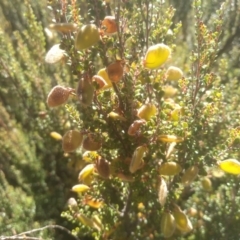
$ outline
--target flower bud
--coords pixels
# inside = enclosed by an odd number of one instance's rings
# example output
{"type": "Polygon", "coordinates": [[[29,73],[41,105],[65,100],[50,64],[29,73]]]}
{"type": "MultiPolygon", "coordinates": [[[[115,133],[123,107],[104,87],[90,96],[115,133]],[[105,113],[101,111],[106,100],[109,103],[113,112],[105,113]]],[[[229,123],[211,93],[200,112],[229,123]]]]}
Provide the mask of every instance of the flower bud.
{"type": "Polygon", "coordinates": [[[137,116],[141,119],[143,119],[147,121],[149,121],[152,117],[156,115],[157,111],[157,110],[156,106],[152,103],[146,103],[148,104],[144,104],[139,108],[137,112],[137,116]]]}
{"type": "Polygon", "coordinates": [[[219,167],[225,172],[228,173],[237,175],[240,174],[240,162],[238,160],[234,159],[226,159],[226,160],[218,162],[219,167]]]}
{"type": "Polygon", "coordinates": [[[211,180],[207,177],[203,177],[205,178],[202,178],[201,182],[202,186],[205,191],[210,192],[212,191],[212,184],[211,180]]]}
{"type": "Polygon", "coordinates": [[[54,131],[50,133],[50,135],[53,139],[58,140],[56,141],[62,140],[62,135],[54,131]]]}
{"type": "Polygon", "coordinates": [[[80,172],[78,176],[78,180],[80,181],[84,181],[87,177],[93,173],[95,166],[95,164],[89,164],[85,166],[80,172]]]}
{"type": "Polygon", "coordinates": [[[167,61],[171,53],[171,49],[166,45],[162,43],[161,44],[157,44],[152,46],[148,49],[143,62],[144,67],[150,69],[154,69],[158,68],[167,61]]]}
{"type": "Polygon", "coordinates": [[[78,185],[74,185],[71,190],[75,192],[80,193],[84,192],[90,189],[87,185],[83,184],[76,184],[78,185]]]}
{"type": "Polygon", "coordinates": [[[171,66],[167,69],[166,74],[166,80],[171,80],[176,81],[182,78],[183,77],[183,73],[181,69],[177,67],[171,66]]]}
{"type": "Polygon", "coordinates": [[[104,89],[110,88],[112,87],[112,83],[110,79],[109,78],[106,68],[103,68],[99,70],[97,74],[98,76],[102,77],[105,81],[107,85],[102,88],[104,89]]]}

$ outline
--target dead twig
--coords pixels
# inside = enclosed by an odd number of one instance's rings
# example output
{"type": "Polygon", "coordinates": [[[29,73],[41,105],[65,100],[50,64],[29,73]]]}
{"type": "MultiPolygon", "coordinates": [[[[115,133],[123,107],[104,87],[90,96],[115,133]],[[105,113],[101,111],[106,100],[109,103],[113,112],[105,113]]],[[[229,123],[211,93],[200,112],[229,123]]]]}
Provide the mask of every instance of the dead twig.
{"type": "Polygon", "coordinates": [[[41,238],[25,236],[39,231],[42,231],[46,229],[59,229],[65,232],[70,235],[77,240],[79,240],[79,238],[75,236],[66,228],[62,226],[58,225],[48,225],[41,228],[34,229],[17,234],[13,236],[0,236],[0,240],[22,240],[20,239],[28,240],[44,240],[41,238]]]}

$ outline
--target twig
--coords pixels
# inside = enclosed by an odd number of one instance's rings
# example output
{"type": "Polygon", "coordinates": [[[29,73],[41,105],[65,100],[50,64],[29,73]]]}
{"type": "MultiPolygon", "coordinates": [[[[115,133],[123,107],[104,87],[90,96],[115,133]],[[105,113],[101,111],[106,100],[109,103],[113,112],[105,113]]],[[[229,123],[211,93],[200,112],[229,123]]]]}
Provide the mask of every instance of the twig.
{"type": "Polygon", "coordinates": [[[16,240],[20,239],[31,240],[42,240],[42,238],[31,237],[25,236],[21,236],[24,235],[31,234],[35,232],[42,231],[46,229],[59,229],[65,232],[70,235],[77,240],[81,240],[79,238],[74,235],[66,228],[62,226],[58,225],[48,225],[41,228],[34,229],[27,231],[21,233],[13,236],[2,236],[1,235],[0,240],[16,240]]]}
{"type": "Polygon", "coordinates": [[[42,240],[42,238],[33,237],[23,236],[12,236],[6,237],[2,236],[4,237],[0,237],[0,240],[42,240]]]}
{"type": "Polygon", "coordinates": [[[130,185],[129,186],[129,190],[126,201],[125,200],[125,204],[121,212],[121,216],[123,220],[124,227],[128,237],[129,235],[130,237],[130,233],[133,228],[129,225],[130,221],[129,212],[131,206],[132,196],[132,189],[130,185]]]}
{"type": "Polygon", "coordinates": [[[125,200],[125,204],[121,212],[121,217],[126,219],[127,218],[129,217],[128,214],[130,208],[130,204],[132,199],[132,189],[130,185],[129,186],[129,190],[126,201],[125,200]]]}
{"type": "Polygon", "coordinates": [[[146,7],[146,23],[145,21],[146,29],[146,47],[148,50],[148,45],[149,31],[149,24],[148,26],[149,22],[149,2],[148,1],[149,0],[145,1],[146,7]]]}
{"type": "Polygon", "coordinates": [[[117,33],[119,41],[120,51],[120,55],[122,60],[124,58],[123,39],[122,40],[123,32],[122,25],[120,30],[120,11],[121,5],[120,3],[122,2],[118,1],[117,10],[115,13],[117,24],[118,22],[117,27],[117,33]]]}

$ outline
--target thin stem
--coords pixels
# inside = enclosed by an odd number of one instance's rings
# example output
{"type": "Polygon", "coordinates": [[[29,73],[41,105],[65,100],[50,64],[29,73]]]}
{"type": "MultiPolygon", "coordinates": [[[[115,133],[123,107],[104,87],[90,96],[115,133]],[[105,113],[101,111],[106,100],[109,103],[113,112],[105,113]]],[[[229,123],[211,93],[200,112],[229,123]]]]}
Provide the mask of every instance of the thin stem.
{"type": "Polygon", "coordinates": [[[123,218],[123,222],[125,230],[127,234],[127,236],[130,236],[130,233],[132,229],[133,228],[129,226],[129,212],[131,204],[132,198],[132,189],[130,185],[129,186],[129,190],[126,201],[125,200],[125,204],[121,212],[121,217],[123,218]]]}
{"type": "Polygon", "coordinates": [[[120,2],[122,1],[118,1],[117,12],[115,13],[117,24],[117,33],[119,41],[120,51],[119,49],[121,59],[125,58],[124,57],[123,41],[122,39],[123,33],[123,31],[122,27],[120,32],[120,26],[119,22],[120,24],[119,18],[120,20],[120,7],[121,9],[120,2]]]}
{"type": "Polygon", "coordinates": [[[48,225],[41,228],[34,229],[27,231],[21,233],[13,236],[4,236],[0,237],[0,240],[16,240],[20,239],[33,240],[41,240],[42,238],[31,237],[25,236],[21,236],[24,235],[31,234],[36,232],[45,230],[46,229],[59,229],[65,232],[70,235],[77,240],[81,240],[79,238],[74,235],[66,228],[62,226],[58,225],[48,225]]]}
{"type": "Polygon", "coordinates": [[[148,30],[149,26],[148,28],[149,20],[149,4],[148,0],[145,1],[146,7],[146,19],[145,23],[146,27],[146,47],[148,50],[148,44],[149,32],[149,28],[148,30]]]}
{"type": "Polygon", "coordinates": [[[126,219],[127,217],[128,219],[128,212],[130,208],[131,199],[132,195],[132,190],[130,186],[129,185],[129,190],[126,201],[125,200],[125,204],[121,212],[121,216],[126,219]]]}
{"type": "Polygon", "coordinates": [[[0,240],[42,240],[42,238],[33,237],[23,236],[24,237],[17,236],[3,237],[5,236],[1,237],[0,236],[0,240]]]}

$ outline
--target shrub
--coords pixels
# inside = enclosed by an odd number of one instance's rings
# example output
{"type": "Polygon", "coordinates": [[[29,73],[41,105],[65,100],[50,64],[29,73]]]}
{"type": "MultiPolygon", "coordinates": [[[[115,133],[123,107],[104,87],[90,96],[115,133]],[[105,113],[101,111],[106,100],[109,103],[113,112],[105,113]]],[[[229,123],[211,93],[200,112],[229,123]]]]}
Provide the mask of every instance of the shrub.
{"type": "MultiPolygon", "coordinates": [[[[12,85],[9,97],[6,90],[7,83],[1,91],[4,100],[10,98],[11,102],[4,101],[4,105],[13,107],[16,100],[12,96],[16,95],[21,97],[20,108],[12,110],[14,118],[26,129],[30,130],[28,136],[34,136],[41,141],[35,145],[39,153],[42,166],[37,166],[41,171],[37,179],[43,178],[51,192],[45,196],[47,200],[44,205],[40,197],[35,200],[45,209],[50,209],[49,204],[56,200],[62,212],[61,216],[71,223],[72,233],[79,237],[89,237],[95,239],[236,239],[240,236],[238,232],[239,216],[237,209],[239,199],[237,192],[239,188],[238,177],[221,171],[218,162],[227,159],[235,159],[227,168],[232,172],[238,172],[239,146],[239,87],[237,83],[238,71],[235,64],[238,54],[235,50],[238,46],[230,47],[229,43],[234,43],[237,34],[234,15],[233,28],[227,34],[225,29],[229,27],[228,17],[233,8],[230,2],[213,2],[194,0],[191,7],[185,8],[177,1],[147,1],[108,1],[92,0],[85,2],[72,0],[71,3],[66,1],[49,1],[48,8],[52,10],[53,21],[45,31],[58,42],[48,46],[44,54],[45,36],[29,4],[25,3],[28,8],[27,18],[31,24],[28,32],[13,32],[17,40],[16,46],[21,47],[22,51],[4,41],[7,37],[0,39],[10,54],[3,50],[1,74],[10,77],[12,85]],[[28,113],[33,110],[37,113],[43,113],[43,122],[39,118],[30,125],[28,113]],[[61,151],[61,145],[49,139],[49,134],[56,140],[60,140],[63,135],[62,145],[71,144],[70,150],[61,151]],[[44,58],[49,66],[41,64],[38,68],[33,64],[44,58]],[[55,80],[44,83],[40,80],[44,76],[48,79],[51,74],[55,80]],[[32,31],[35,40],[39,38],[39,44],[28,37],[32,31]],[[67,209],[63,211],[63,203],[68,195],[67,209]],[[51,166],[47,166],[46,157],[52,159],[51,166]],[[192,24],[186,25],[186,19],[191,19],[192,24]],[[6,65],[10,60],[9,55],[15,60],[10,64],[6,65]],[[48,179],[45,174],[52,174],[53,178],[48,179]],[[36,62],[30,63],[31,58],[36,58],[36,62]],[[54,100],[54,104],[49,104],[50,98],[54,100]],[[59,171],[54,171],[54,166],[58,166],[59,171]],[[25,100],[32,96],[34,101],[25,100]],[[61,91],[55,96],[56,89],[61,91]],[[38,45],[38,51],[32,51],[38,45]],[[40,94],[35,95],[33,89],[40,94]]],[[[57,212],[55,207],[49,217],[56,217],[57,212]]],[[[30,185],[31,191],[36,194],[36,190],[30,185]]],[[[32,178],[29,174],[27,182],[32,178]]]]}

